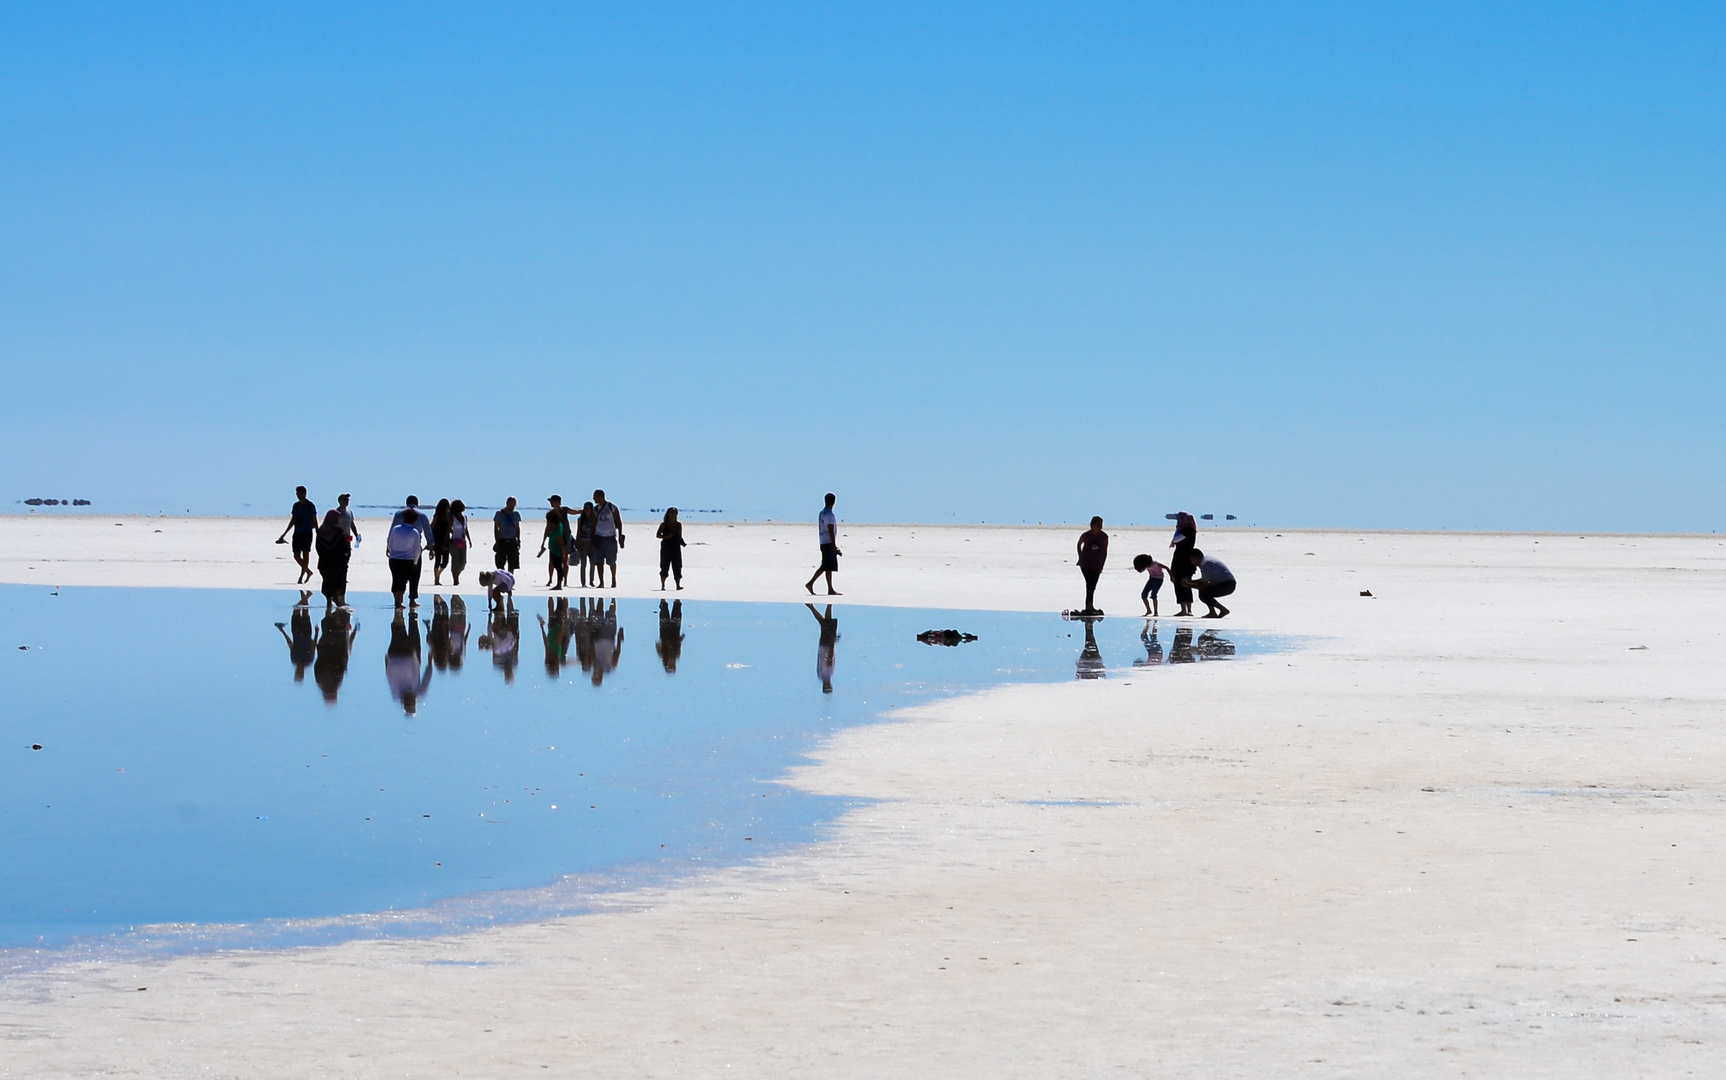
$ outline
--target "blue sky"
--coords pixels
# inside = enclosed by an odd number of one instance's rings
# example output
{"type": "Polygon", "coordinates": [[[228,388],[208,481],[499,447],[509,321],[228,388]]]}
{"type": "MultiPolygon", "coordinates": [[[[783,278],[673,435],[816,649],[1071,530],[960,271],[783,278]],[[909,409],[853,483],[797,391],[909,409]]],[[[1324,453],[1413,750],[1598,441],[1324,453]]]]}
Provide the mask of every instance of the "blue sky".
{"type": "Polygon", "coordinates": [[[381,503],[409,490],[483,504],[605,487],[627,506],[717,507],[752,517],[810,516],[830,488],[851,520],[1155,521],[1177,507],[1281,526],[1713,530],[1721,521],[1726,325],[1726,7],[1716,4],[1078,5],[53,5],[0,7],[0,370],[9,391],[2,504],[33,495],[221,512],[284,510],[296,482],[381,503]]]}

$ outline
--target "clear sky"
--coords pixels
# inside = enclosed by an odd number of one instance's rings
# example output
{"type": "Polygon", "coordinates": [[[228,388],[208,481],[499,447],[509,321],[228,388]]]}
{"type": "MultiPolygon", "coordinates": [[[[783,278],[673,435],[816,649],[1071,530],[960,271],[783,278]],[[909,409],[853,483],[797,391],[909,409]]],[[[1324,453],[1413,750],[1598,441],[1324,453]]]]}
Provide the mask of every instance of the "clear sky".
{"type": "Polygon", "coordinates": [[[222,512],[285,512],[295,482],[380,503],[409,491],[483,504],[605,487],[625,506],[715,508],[750,517],[812,516],[829,488],[850,520],[1155,521],[1178,507],[1280,526],[1711,530],[1722,526],[1726,392],[1726,4],[853,4],[370,4],[7,4],[0,8],[0,376],[6,389],[3,509],[30,495],[222,512]]]}

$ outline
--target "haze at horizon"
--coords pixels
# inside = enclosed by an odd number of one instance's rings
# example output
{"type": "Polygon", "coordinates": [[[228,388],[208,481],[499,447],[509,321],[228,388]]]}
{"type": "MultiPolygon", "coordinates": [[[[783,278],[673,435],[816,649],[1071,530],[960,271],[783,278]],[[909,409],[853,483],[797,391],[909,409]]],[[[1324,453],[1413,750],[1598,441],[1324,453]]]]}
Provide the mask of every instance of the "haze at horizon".
{"type": "Polygon", "coordinates": [[[0,13],[0,362],[10,394],[0,511],[31,495],[276,515],[304,482],[322,506],[343,489],[365,502],[456,494],[478,504],[605,488],[627,506],[719,507],[738,517],[810,517],[830,489],[850,520],[1153,521],[1179,507],[1275,526],[1707,531],[1719,527],[1722,393],[1726,10],[1712,5],[1333,5],[1008,7],[677,5],[622,11],[435,5],[27,6],[0,13]]]}

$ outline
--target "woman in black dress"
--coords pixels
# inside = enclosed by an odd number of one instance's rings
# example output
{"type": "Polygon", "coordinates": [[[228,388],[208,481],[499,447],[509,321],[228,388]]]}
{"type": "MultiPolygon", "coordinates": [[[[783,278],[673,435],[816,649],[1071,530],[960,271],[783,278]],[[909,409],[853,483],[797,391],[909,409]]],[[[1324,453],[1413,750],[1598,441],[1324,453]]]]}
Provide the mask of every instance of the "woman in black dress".
{"type": "Polygon", "coordinates": [[[1176,616],[1192,616],[1193,591],[1190,582],[1193,570],[1190,557],[1196,543],[1196,521],[1192,515],[1184,511],[1177,514],[1175,531],[1169,546],[1174,550],[1168,565],[1178,607],[1176,616]]]}
{"type": "Polygon", "coordinates": [[[351,543],[338,510],[332,510],[326,513],[322,524],[317,531],[315,545],[322,584],[321,590],[326,597],[326,612],[344,606],[351,552],[351,543]]]}

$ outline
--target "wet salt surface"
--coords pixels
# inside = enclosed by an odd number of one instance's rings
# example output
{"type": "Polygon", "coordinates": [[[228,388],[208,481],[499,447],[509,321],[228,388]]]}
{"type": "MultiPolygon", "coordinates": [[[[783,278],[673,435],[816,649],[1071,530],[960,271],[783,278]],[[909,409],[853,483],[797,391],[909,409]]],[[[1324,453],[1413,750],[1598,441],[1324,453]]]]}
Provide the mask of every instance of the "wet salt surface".
{"type": "Polygon", "coordinates": [[[511,615],[487,616],[483,597],[423,602],[416,619],[395,619],[387,596],[355,595],[355,611],[325,618],[320,596],[306,609],[277,592],[46,588],[0,587],[0,678],[7,706],[0,720],[0,949],[128,940],[162,948],[307,943],[386,934],[420,933],[583,910],[619,900],[618,890],[808,842],[854,801],[807,795],[774,782],[828,734],[934,698],[1009,683],[1146,675],[1150,666],[1221,660],[1288,647],[1286,641],[1163,619],[1154,635],[1140,618],[1069,624],[1055,615],[704,602],[665,606],[649,600],[523,601],[511,615]],[[917,642],[918,632],[952,627],[980,637],[955,647],[917,642]]]}

